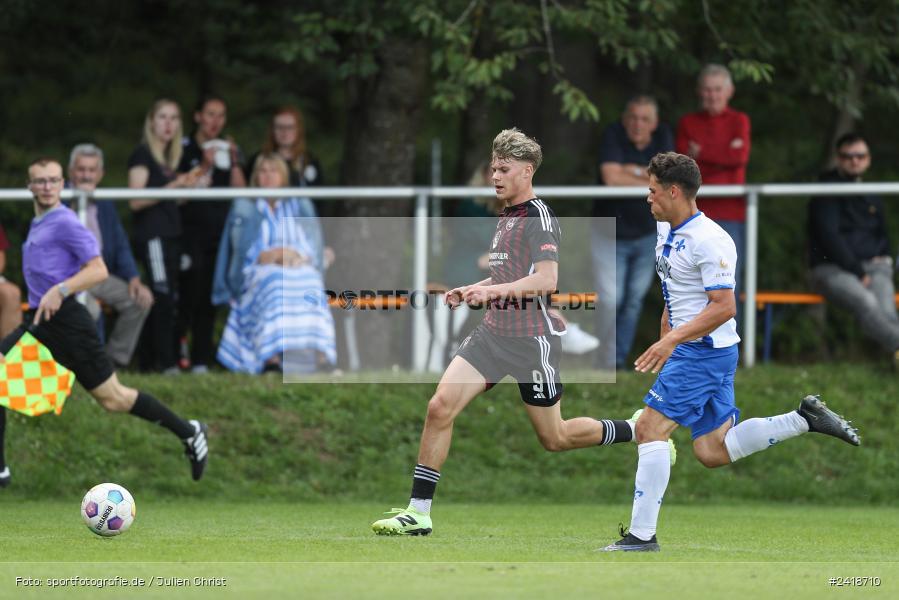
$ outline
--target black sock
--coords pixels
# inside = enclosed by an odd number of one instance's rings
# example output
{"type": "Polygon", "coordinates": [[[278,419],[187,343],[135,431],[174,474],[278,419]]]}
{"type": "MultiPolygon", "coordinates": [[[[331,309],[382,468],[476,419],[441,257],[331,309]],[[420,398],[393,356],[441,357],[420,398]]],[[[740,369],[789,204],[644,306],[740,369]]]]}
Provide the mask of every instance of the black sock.
{"type": "Polygon", "coordinates": [[[166,406],[154,397],[142,391],[138,391],[138,396],[130,413],[134,415],[167,428],[180,438],[185,439],[194,435],[195,431],[191,424],[178,416],[166,406]]]}
{"type": "Polygon", "coordinates": [[[435,492],[437,483],[440,478],[440,472],[421,464],[415,466],[413,477],[413,485],[411,494],[411,498],[417,499],[432,500],[435,492]]]}
{"type": "Polygon", "coordinates": [[[6,466],[5,457],[5,438],[6,416],[6,408],[0,406],[0,471],[6,466]]]}
{"type": "Polygon", "coordinates": [[[603,425],[603,438],[599,445],[607,445],[631,441],[633,437],[630,424],[624,420],[599,420],[603,425]]]}

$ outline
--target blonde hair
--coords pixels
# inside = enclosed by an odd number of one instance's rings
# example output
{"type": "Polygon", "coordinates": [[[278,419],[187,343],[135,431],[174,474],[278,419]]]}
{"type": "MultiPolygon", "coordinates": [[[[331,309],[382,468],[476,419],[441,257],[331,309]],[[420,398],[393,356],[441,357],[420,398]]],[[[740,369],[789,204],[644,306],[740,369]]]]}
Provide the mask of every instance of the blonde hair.
{"type": "Polygon", "coordinates": [[[181,159],[183,150],[182,144],[183,124],[180,118],[181,114],[179,105],[173,100],[162,98],[153,103],[146,115],[143,130],[143,142],[146,143],[155,161],[160,165],[172,171],[176,171],[181,159]],[[179,118],[178,125],[171,140],[167,143],[163,143],[154,133],[152,126],[155,115],[166,105],[173,105],[178,112],[179,118]]]}
{"type": "Polygon", "coordinates": [[[279,155],[273,152],[263,152],[258,155],[254,162],[249,182],[251,187],[258,187],[258,172],[262,164],[266,162],[275,165],[281,176],[282,180],[281,188],[289,185],[290,180],[288,167],[286,161],[279,155]]]}
{"type": "Polygon", "coordinates": [[[531,163],[535,172],[542,163],[542,150],[539,144],[515,127],[503,130],[493,140],[492,158],[502,160],[517,160],[531,163]]]}

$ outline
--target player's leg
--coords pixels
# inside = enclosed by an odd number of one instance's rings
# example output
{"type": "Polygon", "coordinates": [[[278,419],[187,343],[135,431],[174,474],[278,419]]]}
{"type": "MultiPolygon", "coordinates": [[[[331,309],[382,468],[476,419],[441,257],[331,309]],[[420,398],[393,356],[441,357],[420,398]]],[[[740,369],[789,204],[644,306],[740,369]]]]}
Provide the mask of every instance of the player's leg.
{"type": "Polygon", "coordinates": [[[630,442],[633,438],[633,425],[625,420],[598,420],[587,417],[580,417],[564,420],[561,415],[560,400],[564,391],[560,375],[561,342],[558,336],[536,336],[534,337],[509,338],[500,350],[504,359],[518,383],[521,397],[526,406],[529,418],[540,442],[545,449],[552,452],[564,451],[598,445],[605,445],[623,442],[630,442]]]}
{"type": "Polygon", "coordinates": [[[561,417],[561,402],[557,401],[551,406],[545,406],[526,404],[527,412],[533,427],[542,446],[550,452],[558,452],[600,445],[606,445],[633,441],[632,425],[627,420],[599,420],[587,417],[578,417],[566,420],[561,417]]]}
{"type": "Polygon", "coordinates": [[[649,406],[641,414],[636,424],[636,432],[638,447],[638,462],[635,483],[631,522],[629,531],[622,527],[620,531],[621,539],[603,549],[605,551],[659,551],[659,546],[656,539],[656,531],[660,509],[670,476],[670,452],[668,442],[671,434],[678,425],[675,421],[649,406]]]}
{"type": "Polygon", "coordinates": [[[5,438],[6,416],[6,407],[0,407],[0,487],[7,487],[11,482],[11,474],[5,460],[5,438]]]}
{"type": "Polygon", "coordinates": [[[852,427],[850,422],[831,410],[816,396],[808,396],[802,400],[799,409],[783,414],[769,417],[748,419],[732,427],[729,421],[718,429],[694,440],[694,452],[701,463],[710,468],[726,465],[745,457],[769,448],[785,440],[796,437],[808,432],[813,432],[833,436],[855,446],[861,444],[856,429],[852,427]]]}
{"type": "MultiPolygon", "coordinates": [[[[5,448],[6,408],[0,406],[0,487],[7,487],[11,482],[11,476],[10,471],[5,459],[5,448]]],[[[12,332],[5,336],[0,341],[0,356],[4,356],[9,352],[19,339],[27,330],[27,326],[28,320],[24,323],[20,323],[12,332]]],[[[29,315],[32,319],[33,315],[29,315]]]]}
{"type": "Polygon", "coordinates": [[[208,458],[207,434],[208,428],[205,424],[195,420],[186,420],[180,417],[167,406],[150,394],[124,385],[118,379],[114,372],[102,383],[88,391],[102,407],[111,412],[127,412],[135,416],[159,425],[174,433],[184,444],[186,453],[191,463],[192,478],[197,481],[202,477],[208,458]]]}
{"type": "Polygon", "coordinates": [[[413,482],[409,505],[406,509],[394,509],[389,513],[395,516],[379,520],[372,524],[373,531],[380,535],[429,535],[433,529],[430,514],[431,503],[440,477],[440,470],[447,457],[451,442],[454,419],[471,400],[487,388],[487,379],[462,356],[455,356],[447,368],[434,394],[428,404],[426,419],[421,438],[418,460],[413,472],[413,482]]]}
{"type": "Polygon", "coordinates": [[[678,425],[691,427],[703,415],[703,408],[719,387],[723,378],[736,363],[737,349],[716,349],[702,345],[680,344],[665,364],[652,387],[644,398],[645,407],[636,423],[635,431],[638,447],[638,460],[630,532],[621,529],[622,539],[605,547],[604,551],[655,551],[659,549],[655,536],[659,512],[670,475],[671,462],[668,441],[672,432],[678,425]]]}

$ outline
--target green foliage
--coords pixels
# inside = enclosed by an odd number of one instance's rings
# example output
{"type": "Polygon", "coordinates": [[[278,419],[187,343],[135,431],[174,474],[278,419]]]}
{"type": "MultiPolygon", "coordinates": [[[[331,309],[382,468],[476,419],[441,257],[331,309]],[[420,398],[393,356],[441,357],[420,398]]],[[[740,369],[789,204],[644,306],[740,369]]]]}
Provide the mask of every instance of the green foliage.
{"type": "MultiPolygon", "coordinates": [[[[154,393],[183,415],[206,420],[210,426],[210,461],[206,477],[199,484],[192,481],[179,442],[165,430],[128,415],[107,415],[80,390],[60,415],[32,419],[10,414],[5,453],[15,481],[3,494],[18,497],[59,497],[107,480],[140,489],[144,498],[189,497],[241,500],[252,498],[316,501],[383,499],[386,503],[404,501],[416,455],[426,403],[435,386],[422,384],[284,385],[274,378],[225,375],[172,378],[124,375],[122,381],[154,393]]],[[[748,500],[856,504],[895,504],[899,491],[896,479],[881,475],[899,469],[899,447],[890,427],[897,415],[893,399],[899,383],[873,368],[836,363],[804,367],[763,367],[737,373],[737,398],[744,418],[782,413],[795,408],[803,394],[821,392],[831,405],[860,426],[864,446],[857,449],[832,439],[810,435],[719,470],[709,471],[691,457],[688,431],[678,431],[674,436],[681,452],[671,477],[670,498],[682,503],[748,500]]],[[[631,444],[554,454],[542,450],[532,431],[514,385],[503,385],[474,401],[457,419],[451,455],[444,468],[438,497],[445,502],[582,502],[622,502],[634,485],[635,451],[631,444]]],[[[564,417],[623,418],[639,406],[652,377],[623,373],[616,384],[566,384],[562,408],[564,417]]]]}

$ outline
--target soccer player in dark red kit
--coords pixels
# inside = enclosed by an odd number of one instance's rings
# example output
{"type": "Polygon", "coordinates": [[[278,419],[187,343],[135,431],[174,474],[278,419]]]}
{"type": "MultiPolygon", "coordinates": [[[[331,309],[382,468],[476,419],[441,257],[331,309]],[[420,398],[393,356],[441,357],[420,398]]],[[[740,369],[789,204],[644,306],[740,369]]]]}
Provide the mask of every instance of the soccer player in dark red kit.
{"type": "Polygon", "coordinates": [[[393,516],[373,522],[372,529],[379,535],[429,535],[432,531],[430,508],[442,466],[449,451],[454,419],[473,398],[493,387],[508,374],[516,379],[533,427],[543,447],[552,452],[632,441],[633,424],[625,420],[598,420],[584,416],[563,421],[559,404],[563,388],[559,372],[560,336],[564,334],[564,324],[549,314],[546,298],[556,291],[561,230],[552,209],[534,194],[532,180],[543,159],[540,145],[517,129],[502,130],[493,141],[491,171],[497,199],[505,203],[489,252],[489,277],[481,282],[447,291],[444,300],[453,308],[462,302],[486,306],[483,322],[463,341],[429,401],[408,508],[390,511],[393,516]]]}

